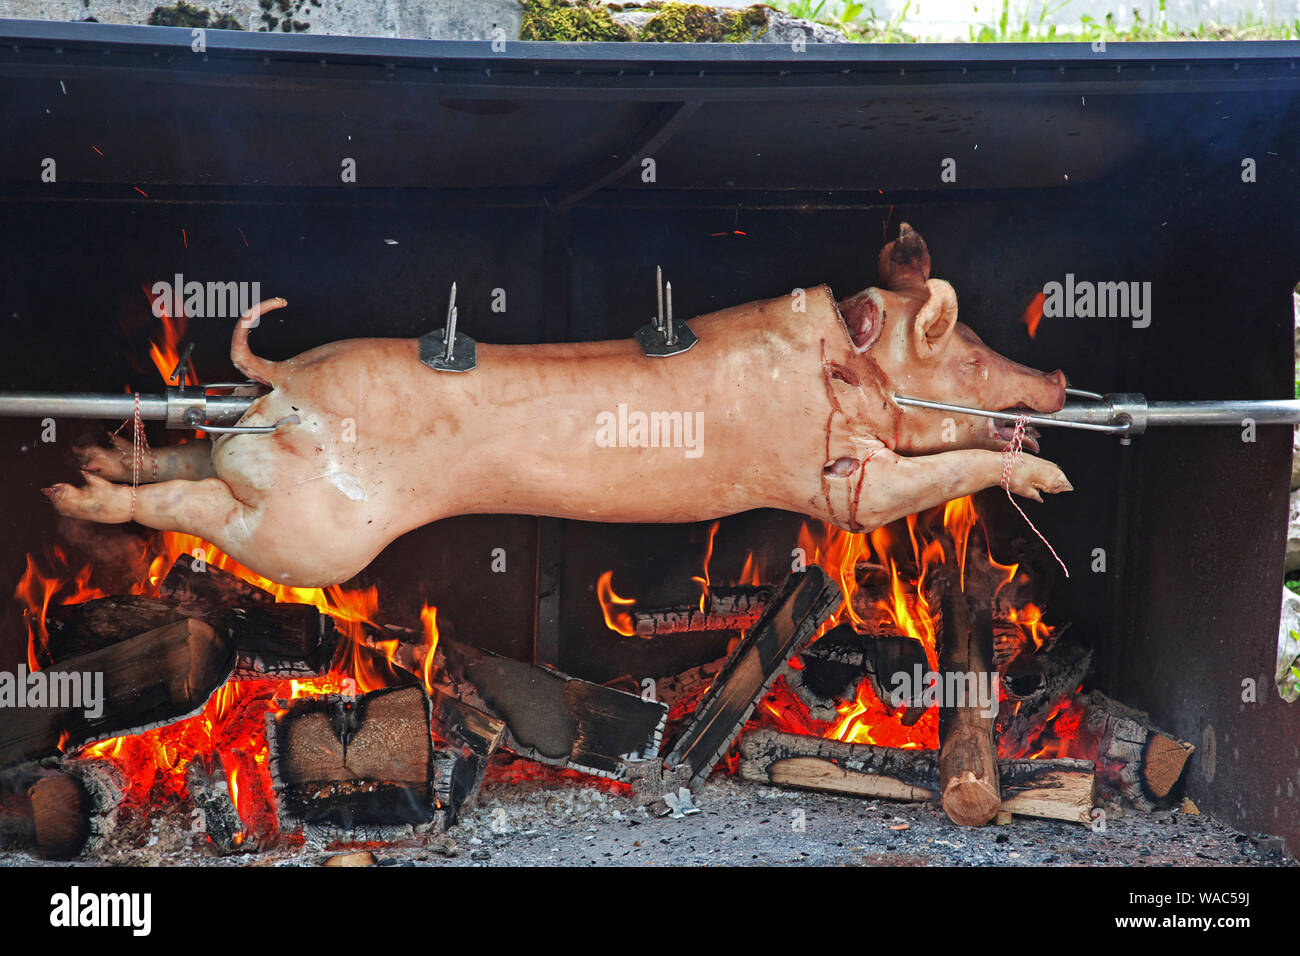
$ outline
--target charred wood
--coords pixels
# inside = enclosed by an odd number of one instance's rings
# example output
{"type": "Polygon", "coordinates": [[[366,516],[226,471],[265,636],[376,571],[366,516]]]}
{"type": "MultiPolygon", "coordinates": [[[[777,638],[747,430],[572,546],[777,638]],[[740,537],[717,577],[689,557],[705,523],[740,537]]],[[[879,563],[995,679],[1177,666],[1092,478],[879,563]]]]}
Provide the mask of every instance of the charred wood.
{"type": "Polygon", "coordinates": [[[51,607],[46,614],[46,626],[49,637],[45,658],[56,665],[82,654],[108,647],[170,623],[189,618],[204,622],[233,643],[236,657],[232,680],[318,676],[328,670],[339,637],[331,617],[311,605],[250,603],[246,606],[215,605],[127,595],[96,599],[79,604],[51,607]]]}
{"type": "Polygon", "coordinates": [[[257,840],[248,840],[243,823],[235,806],[225,769],[219,756],[215,755],[210,757],[196,756],[186,769],[186,784],[188,793],[202,816],[202,826],[212,852],[220,856],[255,850],[259,847],[257,840]]]}
{"type": "Polygon", "coordinates": [[[744,631],[756,623],[776,589],[771,585],[741,586],[711,587],[706,595],[702,609],[698,600],[661,608],[635,609],[632,614],[636,636],[648,638],[661,635],[718,630],[744,631]]]}
{"type": "Polygon", "coordinates": [[[852,743],[762,729],[746,734],[741,741],[740,775],[745,779],[760,783],[915,802],[938,799],[938,754],[932,750],[907,750],[852,743]]]}
{"type": "Polygon", "coordinates": [[[996,709],[990,713],[969,698],[971,689],[991,688],[994,709],[997,697],[993,656],[992,589],[987,568],[978,560],[987,550],[981,526],[975,524],[966,543],[966,559],[963,573],[957,557],[957,546],[950,537],[945,541],[946,563],[931,570],[930,583],[937,598],[930,605],[939,609],[935,622],[940,678],[945,688],[963,686],[968,689],[964,700],[944,699],[939,710],[939,780],[944,810],[954,822],[968,826],[980,826],[995,818],[1001,803],[994,731],[996,709]]]}
{"type": "Polygon", "coordinates": [[[432,784],[439,807],[443,810],[447,827],[454,823],[461,808],[473,802],[484,779],[489,759],[504,738],[506,729],[504,721],[436,689],[431,694],[431,724],[435,743],[432,755],[432,784]]]}
{"type": "Polygon", "coordinates": [[[0,726],[0,767],[43,757],[109,737],[140,732],[197,714],[232,672],[234,657],[230,643],[206,624],[194,619],[183,619],[124,641],[74,657],[25,678],[23,687],[15,680],[13,690],[23,698],[23,705],[14,707],[0,726]]]}
{"type": "Polygon", "coordinates": [[[780,674],[787,671],[790,658],[799,652],[821,625],[843,602],[843,593],[818,565],[811,565],[805,572],[793,573],[731,656],[691,719],[681,731],[664,763],[665,770],[676,771],[683,765],[690,765],[690,789],[698,788],[735,739],[761,697],[780,674]]]}
{"type": "Polygon", "coordinates": [[[104,760],[68,760],[61,769],[29,763],[0,772],[0,850],[34,850],[46,859],[65,860],[77,857],[88,844],[93,845],[111,830],[125,789],[125,780],[120,770],[104,760]]]}
{"type": "Polygon", "coordinates": [[[275,599],[273,594],[238,577],[183,553],[178,557],[159,587],[161,596],[172,599],[183,605],[192,605],[199,608],[246,606],[260,603],[273,604],[275,599]]]}
{"type": "Polygon", "coordinates": [[[1042,733],[1056,709],[1075,692],[1089,672],[1093,650],[1070,637],[1063,637],[1050,648],[1036,655],[1036,665],[1043,678],[1042,687],[1022,699],[1007,699],[1001,703],[996,725],[1000,756],[1014,758],[1026,756],[1042,733]]]}
{"type": "MultiPolygon", "coordinates": [[[[741,743],[740,775],[757,783],[912,802],[936,800],[940,797],[938,752],[931,750],[909,750],[857,744],[763,729],[746,734],[741,743]]],[[[999,761],[999,774],[1006,797],[999,806],[1001,812],[1088,824],[1093,804],[1093,764],[1087,760],[1054,759],[1025,761],[999,761]]]]}
{"type": "Polygon", "coordinates": [[[999,762],[1001,787],[1003,795],[1001,810],[1018,815],[1060,820],[1090,825],[1095,801],[1095,768],[1092,761],[1066,758],[1025,760],[1004,760],[999,762]]]}
{"type": "Polygon", "coordinates": [[[617,779],[626,777],[626,761],[649,759],[658,756],[667,714],[666,705],[607,687],[568,677],[548,668],[522,663],[445,639],[437,647],[444,659],[437,672],[453,684],[450,692],[498,716],[505,722],[505,747],[520,755],[541,762],[617,779]]]}
{"type": "Polygon", "coordinates": [[[371,825],[433,823],[438,813],[431,791],[430,701],[420,686],[376,691],[356,697],[336,695],[292,701],[279,713],[269,709],[266,716],[270,768],[283,828],[313,824],[344,828],[371,825]]]}
{"type": "MultiPolygon", "coordinates": [[[[910,685],[919,690],[921,682],[915,678],[929,669],[925,648],[919,640],[897,633],[868,634],[859,632],[847,621],[830,631],[798,654],[801,669],[792,668],[786,676],[786,684],[801,698],[814,719],[828,721],[836,719],[840,705],[856,701],[858,688],[863,680],[869,680],[876,697],[887,706],[893,706],[894,691],[899,686],[895,675],[905,675],[910,685]]],[[[904,726],[912,726],[924,713],[926,708],[909,700],[899,702],[904,707],[899,719],[904,726]]]]}
{"type": "Polygon", "coordinates": [[[1104,791],[1118,794],[1133,806],[1148,811],[1168,804],[1195,748],[1192,744],[1155,728],[1147,714],[1113,700],[1099,691],[1093,691],[1079,700],[1085,707],[1081,728],[1085,747],[1095,747],[1098,780],[1104,791]]]}

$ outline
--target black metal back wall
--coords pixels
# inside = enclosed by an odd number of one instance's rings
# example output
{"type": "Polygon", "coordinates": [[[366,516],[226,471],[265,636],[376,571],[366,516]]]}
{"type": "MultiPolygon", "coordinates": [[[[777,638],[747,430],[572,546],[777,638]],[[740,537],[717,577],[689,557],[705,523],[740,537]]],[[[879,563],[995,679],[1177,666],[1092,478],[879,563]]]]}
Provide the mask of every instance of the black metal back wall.
{"type": "MultiPolygon", "coordinates": [[[[840,297],[874,282],[878,248],[907,219],[927,238],[936,274],[955,285],[963,318],[997,351],[1038,368],[1062,367],[1084,389],[1143,392],[1151,399],[1276,398],[1292,390],[1290,289],[1299,277],[1296,44],[1112,45],[1104,55],[1076,45],[809,48],[511,44],[504,55],[477,44],[209,32],[206,55],[191,53],[189,31],[72,24],[0,23],[0,275],[8,365],[2,387],[113,390],[157,385],[156,372],[138,370],[153,328],[139,283],[172,276],[254,282],[291,302],[255,332],[257,350],[277,359],[338,337],[417,334],[440,323],[449,281],[459,282],[462,328],[485,343],[625,338],[652,312],[654,265],[662,264],[684,317],[826,281],[840,297]],[[1148,328],[1123,319],[1045,318],[1032,340],[1019,318],[1036,292],[1069,274],[1088,281],[1152,283],[1148,328]],[[44,160],[56,160],[57,182],[40,180],[44,160]],[[506,311],[490,310],[494,289],[506,291],[506,311]],[[356,161],[356,183],[342,180],[344,160],[356,161]]],[[[1049,432],[1043,453],[1062,465],[1078,490],[1028,511],[1072,569],[1055,589],[1051,611],[1098,641],[1098,683],[1203,747],[1190,782],[1194,800],[1240,826],[1298,836],[1296,718],[1264,680],[1257,704],[1241,704],[1240,679],[1271,675],[1285,526],[1289,446],[1285,429],[1262,429],[1253,444],[1231,430],[1183,430],[1147,435],[1127,449],[1102,436],[1049,432]],[[1091,571],[1098,548],[1106,554],[1106,572],[1091,571]]],[[[429,600],[460,637],[598,680],[670,672],[719,653],[708,642],[666,649],[605,630],[593,589],[603,570],[645,601],[674,599],[697,571],[707,527],[613,527],[506,517],[453,519],[399,540],[368,571],[404,615],[429,600]],[[507,574],[490,571],[492,548],[507,548],[507,574]]],[[[61,450],[34,444],[36,423],[0,424],[13,464],[4,503],[6,581],[55,530],[36,489],[56,476],[61,450]]],[[[800,520],[764,512],[724,520],[716,538],[715,581],[734,573],[751,547],[779,574],[800,520]]],[[[209,379],[228,376],[226,324],[192,322],[198,368],[209,379]]],[[[1008,524],[1020,519],[986,494],[1008,524]]],[[[16,660],[15,635],[0,650],[16,660]]]]}

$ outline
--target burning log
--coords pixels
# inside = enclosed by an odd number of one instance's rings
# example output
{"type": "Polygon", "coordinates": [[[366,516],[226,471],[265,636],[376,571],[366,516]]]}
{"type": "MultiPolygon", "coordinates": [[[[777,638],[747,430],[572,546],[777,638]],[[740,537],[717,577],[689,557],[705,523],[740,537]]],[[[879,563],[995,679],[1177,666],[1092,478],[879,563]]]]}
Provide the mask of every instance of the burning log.
{"type": "Polygon", "coordinates": [[[692,718],[679,735],[663,766],[671,773],[688,764],[690,770],[689,785],[693,790],[701,784],[735,739],[761,697],[821,625],[843,603],[843,593],[818,565],[812,565],[805,572],[792,574],[743,641],[736,648],[692,718]]]}
{"type": "MultiPolygon", "coordinates": [[[[45,623],[48,636],[45,657],[48,663],[56,663],[117,643],[182,619],[187,616],[179,610],[175,601],[130,595],[124,595],[92,600],[77,604],[52,606],[46,610],[45,623]]],[[[219,629],[219,622],[209,622],[215,629],[219,629]]]]}
{"type": "MultiPolygon", "coordinates": [[[[957,557],[931,571],[931,584],[938,599],[930,604],[939,609],[935,622],[939,661],[939,676],[945,691],[939,714],[939,778],[944,810],[954,822],[968,826],[980,826],[994,819],[1001,804],[994,730],[997,696],[993,658],[992,591],[986,566],[979,560],[969,560],[969,555],[982,557],[987,548],[981,526],[974,524],[965,548],[968,559],[961,574],[957,557]],[[987,714],[975,699],[981,681],[989,681],[993,710],[987,714]],[[960,701],[950,699],[952,688],[964,689],[960,701]]],[[[950,554],[957,554],[950,537],[945,550],[950,554]]]]}
{"type": "Polygon", "coordinates": [[[45,656],[49,662],[60,663],[87,652],[102,649],[143,633],[186,618],[198,619],[226,637],[235,648],[236,658],[232,680],[318,676],[328,670],[339,638],[331,617],[308,604],[250,602],[245,606],[207,604],[191,599],[185,604],[173,599],[159,599],[125,595],[92,600],[80,604],[51,607],[46,614],[46,626],[49,638],[45,656]]]}
{"type": "Polygon", "coordinates": [[[627,761],[657,758],[667,715],[667,707],[661,703],[564,675],[548,668],[522,663],[445,639],[437,645],[446,662],[438,671],[457,684],[466,683],[472,690],[471,698],[505,722],[505,747],[516,753],[542,763],[567,767],[615,779],[624,779],[627,761]]]}
{"type": "Polygon", "coordinates": [[[769,585],[741,586],[709,587],[702,610],[699,600],[662,608],[635,609],[632,613],[636,636],[646,638],[662,635],[721,630],[744,631],[754,625],[773,596],[775,588],[769,585]]]}
{"type": "Polygon", "coordinates": [[[1037,655],[1027,650],[1023,650],[1008,661],[1005,666],[999,669],[1001,676],[1001,685],[1010,699],[1023,700],[1040,692],[1046,686],[1046,678],[1037,655]]]}
{"type": "Polygon", "coordinates": [[[1133,806],[1148,811],[1165,804],[1182,776],[1195,746],[1153,727],[1147,714],[1122,704],[1095,690],[1079,699],[1085,708],[1081,728],[1084,747],[1095,747],[1098,779],[1104,789],[1117,793],[1133,806]]]}
{"type": "Polygon", "coordinates": [[[65,774],[60,773],[45,777],[36,782],[28,792],[31,803],[35,839],[44,856],[55,859],[65,859],[76,855],[89,837],[89,798],[84,789],[75,779],[65,774]]]}
{"type": "Polygon", "coordinates": [[[159,586],[160,594],[181,604],[203,608],[218,607],[244,607],[259,603],[274,604],[275,599],[273,594],[230,573],[198,560],[190,555],[182,554],[177,559],[159,586]]]}
{"type": "Polygon", "coordinates": [[[908,750],[864,744],[851,744],[823,738],[762,729],[744,735],[741,745],[740,775],[745,779],[760,783],[914,802],[938,799],[938,756],[934,750],[908,750]]]}
{"type": "Polygon", "coordinates": [[[375,691],[359,697],[336,695],[292,701],[280,714],[268,709],[266,720],[270,770],[284,829],[303,824],[318,824],[346,828],[357,826],[418,825],[434,822],[438,810],[431,791],[432,754],[429,699],[420,686],[375,691]]]}
{"type": "Polygon", "coordinates": [[[1035,656],[1037,668],[1043,679],[1042,687],[1021,700],[1003,700],[996,724],[1000,755],[1007,757],[1021,757],[1027,755],[1057,709],[1080,685],[1090,669],[1093,650],[1068,637],[1055,642],[1051,648],[1035,656]]]}
{"type": "Polygon", "coordinates": [[[1004,795],[1000,811],[1018,815],[1060,820],[1090,825],[1095,801],[1095,767],[1091,761],[1066,758],[1025,760],[1003,760],[999,762],[1001,787],[1004,795]]]}
{"type": "MultiPolygon", "coordinates": [[[[109,737],[145,731],[196,714],[231,674],[235,655],[228,641],[200,620],[183,619],[121,642],[77,656],[29,676],[23,668],[10,690],[14,699],[4,702],[13,709],[0,726],[0,767],[53,755],[60,751],[109,737]]],[[[0,701],[4,700],[5,684],[0,681],[0,701]]]]}
{"type": "Polygon", "coordinates": [[[715,680],[725,665],[727,658],[721,657],[713,661],[690,668],[675,675],[659,678],[655,682],[655,697],[669,708],[670,720],[679,718],[683,715],[675,712],[680,708],[688,706],[691,700],[702,695],[715,680]]]}
{"type": "Polygon", "coordinates": [[[307,604],[280,603],[276,604],[258,604],[231,609],[226,620],[226,634],[236,649],[235,679],[288,678],[320,675],[329,670],[338,639],[338,633],[330,616],[307,604]]]}
{"type": "Polygon", "coordinates": [[[436,689],[431,694],[431,721],[435,742],[433,754],[433,789],[439,805],[444,811],[446,826],[454,823],[461,807],[473,801],[485,776],[489,759],[504,738],[506,726],[503,721],[436,689]]]}
{"type": "Polygon", "coordinates": [[[125,788],[125,780],[120,770],[108,762],[100,760],[69,760],[62,770],[29,764],[0,772],[0,849],[35,849],[43,858],[60,860],[75,858],[88,843],[103,837],[112,828],[125,788]]]}
{"type": "MultiPolygon", "coordinates": [[[[741,743],[740,773],[742,778],[764,784],[914,802],[940,799],[940,757],[934,750],[909,750],[857,744],[763,729],[746,734],[741,743]]],[[[1055,759],[999,761],[999,774],[1007,796],[998,809],[1002,812],[1088,824],[1093,804],[1094,766],[1087,760],[1055,759]]]]}
{"type": "Polygon", "coordinates": [[[203,817],[203,825],[212,851],[222,856],[259,849],[260,843],[256,840],[248,840],[243,823],[235,806],[225,769],[219,756],[208,758],[198,756],[192,760],[186,770],[186,784],[188,793],[203,817]]]}
{"type": "Polygon", "coordinates": [[[84,844],[89,832],[85,793],[75,779],[54,769],[25,764],[0,773],[0,849],[36,849],[47,859],[67,859],[76,855],[84,844]]]}
{"type": "MultiPolygon", "coordinates": [[[[920,689],[921,681],[916,678],[929,667],[924,646],[919,640],[897,633],[861,634],[847,621],[831,630],[798,654],[802,669],[790,669],[785,682],[802,700],[815,720],[832,721],[837,717],[839,706],[855,701],[862,680],[869,680],[877,698],[887,704],[892,701],[896,685],[895,675],[905,675],[915,691],[920,689]]],[[[926,707],[908,705],[899,719],[904,726],[911,726],[925,713],[926,707]]]]}

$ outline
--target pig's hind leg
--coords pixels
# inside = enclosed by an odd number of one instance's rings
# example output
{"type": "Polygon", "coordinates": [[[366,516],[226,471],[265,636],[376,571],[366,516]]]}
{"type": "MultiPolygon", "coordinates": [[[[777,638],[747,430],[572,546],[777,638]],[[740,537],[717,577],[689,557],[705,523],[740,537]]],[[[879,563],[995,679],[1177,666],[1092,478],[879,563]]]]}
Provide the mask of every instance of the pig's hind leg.
{"type": "MultiPolygon", "coordinates": [[[[140,483],[159,482],[180,479],[194,480],[215,477],[212,459],[212,442],[204,438],[179,444],[150,449],[144,453],[138,476],[140,483]]],[[[116,482],[131,482],[133,446],[131,441],[119,435],[111,435],[110,439],[111,447],[81,445],[72,449],[75,459],[82,471],[116,482]]]]}
{"type": "Polygon", "coordinates": [[[122,523],[133,520],[149,528],[190,533],[226,548],[232,538],[240,538],[240,529],[246,529],[250,508],[235,498],[226,482],[214,477],[197,480],[178,479],[137,486],[132,507],[132,486],[112,483],[93,473],[83,472],[86,484],[78,488],[64,482],[43,490],[57,511],[65,516],[102,523],[122,523]]]}

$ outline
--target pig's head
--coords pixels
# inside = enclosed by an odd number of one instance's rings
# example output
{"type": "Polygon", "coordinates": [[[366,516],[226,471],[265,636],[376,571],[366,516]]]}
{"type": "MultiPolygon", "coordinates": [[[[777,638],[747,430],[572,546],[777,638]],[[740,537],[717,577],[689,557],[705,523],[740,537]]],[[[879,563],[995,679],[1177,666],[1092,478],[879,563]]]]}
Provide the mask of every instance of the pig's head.
{"type": "MultiPolygon", "coordinates": [[[[877,263],[881,286],[868,288],[838,304],[857,351],[867,353],[888,379],[886,386],[895,393],[952,404],[999,410],[1057,411],[1064,405],[1066,379],[1060,370],[1048,374],[1016,364],[987,347],[971,329],[957,320],[958,309],[955,292],[946,281],[930,278],[930,254],[920,235],[904,222],[897,239],[884,246],[877,263]]],[[[1011,438],[1011,427],[998,428],[993,419],[914,408],[903,408],[894,450],[907,454],[924,454],[959,448],[978,447],[1001,450],[1011,438]]],[[[1036,431],[1027,429],[1024,444],[1028,451],[1037,452],[1036,431]]]]}

